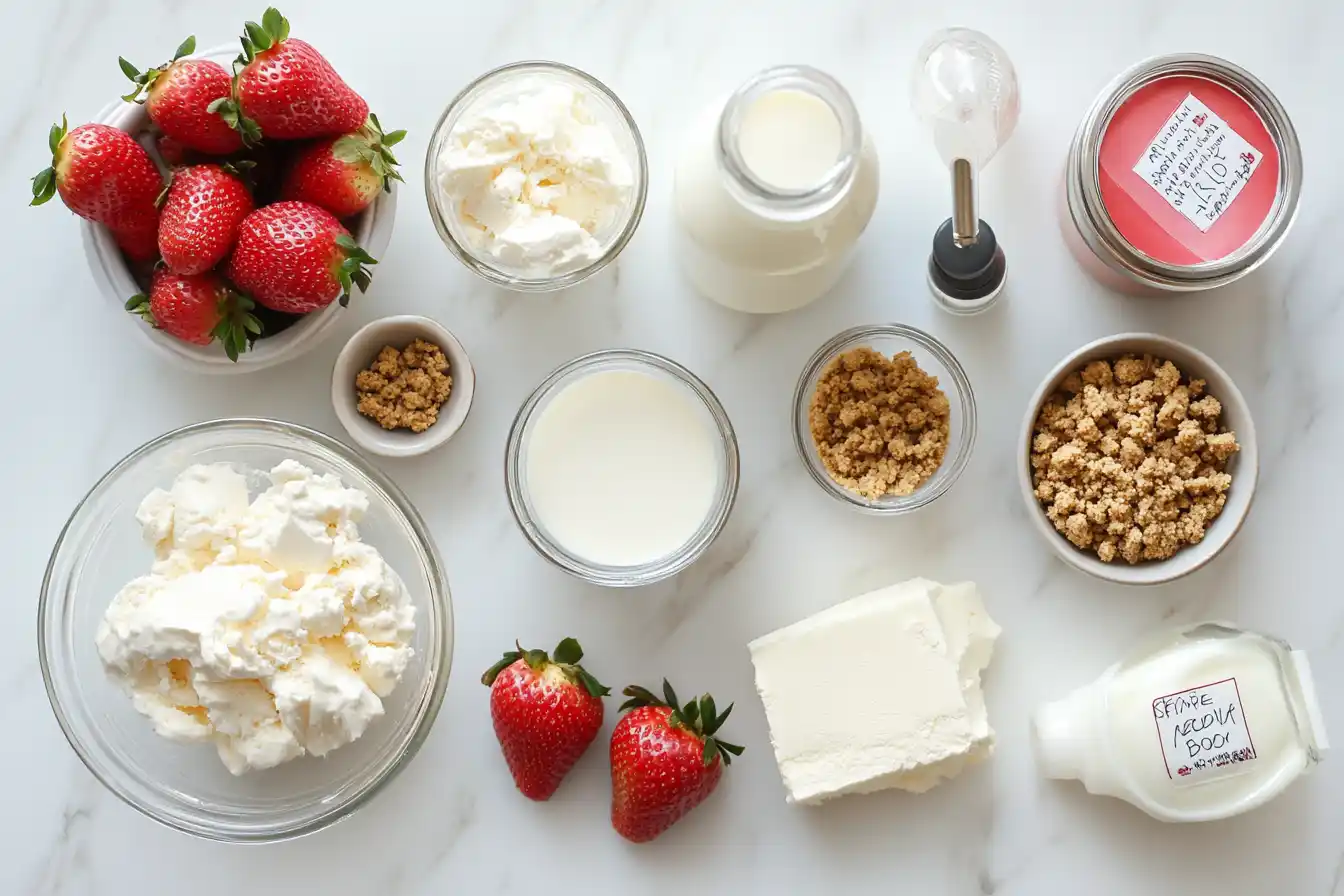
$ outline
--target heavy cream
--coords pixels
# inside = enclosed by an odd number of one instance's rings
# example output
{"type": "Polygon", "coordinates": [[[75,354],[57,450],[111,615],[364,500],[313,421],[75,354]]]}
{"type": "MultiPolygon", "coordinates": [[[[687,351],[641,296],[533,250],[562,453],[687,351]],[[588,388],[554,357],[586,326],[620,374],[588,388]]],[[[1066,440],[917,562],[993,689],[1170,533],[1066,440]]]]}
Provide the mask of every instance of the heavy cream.
{"type": "Polygon", "coordinates": [[[689,390],[666,376],[626,368],[590,372],[563,386],[539,411],[526,445],[524,475],[533,515],[552,541],[588,563],[614,567],[636,567],[666,558],[691,540],[709,516],[719,487],[719,455],[713,421],[689,390]]]}
{"type": "Polygon", "coordinates": [[[1202,623],[1156,636],[1093,682],[1037,710],[1035,732],[1041,769],[1049,778],[1080,779],[1089,792],[1125,799],[1159,820],[1176,822],[1220,819],[1245,812],[1272,799],[1321,760],[1328,743],[1307,658],[1276,639],[1214,623],[1202,623]]]}

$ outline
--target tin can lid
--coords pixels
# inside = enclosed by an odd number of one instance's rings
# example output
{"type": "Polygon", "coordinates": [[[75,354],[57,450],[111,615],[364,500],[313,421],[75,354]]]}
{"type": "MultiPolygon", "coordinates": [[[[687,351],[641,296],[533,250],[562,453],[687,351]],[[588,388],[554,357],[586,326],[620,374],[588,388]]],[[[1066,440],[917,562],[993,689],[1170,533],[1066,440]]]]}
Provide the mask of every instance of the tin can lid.
{"type": "Polygon", "coordinates": [[[1235,279],[1261,263],[1280,244],[1295,216],[1300,192],[1301,157],[1296,135],[1285,110],[1269,90],[1249,73],[1219,58],[1186,54],[1149,60],[1127,71],[1102,94],[1083,123],[1072,154],[1078,189],[1097,242],[1120,264],[1141,280],[1172,289],[1208,288],[1235,279]]]}

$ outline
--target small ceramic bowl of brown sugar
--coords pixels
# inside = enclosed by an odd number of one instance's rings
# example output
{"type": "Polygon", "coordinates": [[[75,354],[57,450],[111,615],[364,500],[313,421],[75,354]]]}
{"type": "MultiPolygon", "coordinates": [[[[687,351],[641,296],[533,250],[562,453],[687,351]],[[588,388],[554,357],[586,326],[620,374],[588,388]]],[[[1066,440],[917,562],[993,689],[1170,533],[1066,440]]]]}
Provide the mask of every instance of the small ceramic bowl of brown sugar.
{"type": "Polygon", "coordinates": [[[446,442],[460,428],[468,415],[474,394],[474,372],[464,347],[448,329],[428,317],[404,315],[375,320],[354,334],[337,357],[332,376],[332,401],[338,418],[356,444],[372,453],[392,457],[407,457],[422,454],[446,442]]]}
{"type": "Polygon", "coordinates": [[[1099,339],[1066,356],[1045,378],[1029,403],[1019,438],[1018,483],[1033,524],[1063,561],[1097,578],[1122,584],[1147,585],[1171,581],[1199,569],[1220,553],[1237,533],[1249,511],[1257,484],[1258,458],[1254,425],[1246,401],[1228,374],[1207,355],[1181,342],[1154,334],[1130,333],[1099,339]]]}
{"type": "Polygon", "coordinates": [[[881,515],[903,514],[926,506],[950,489],[968,464],[978,427],[975,398],[966,372],[946,346],[925,332],[898,323],[857,327],[840,333],[820,347],[806,363],[794,394],[794,434],[796,448],[811,478],[831,497],[862,512],[881,515]]]}

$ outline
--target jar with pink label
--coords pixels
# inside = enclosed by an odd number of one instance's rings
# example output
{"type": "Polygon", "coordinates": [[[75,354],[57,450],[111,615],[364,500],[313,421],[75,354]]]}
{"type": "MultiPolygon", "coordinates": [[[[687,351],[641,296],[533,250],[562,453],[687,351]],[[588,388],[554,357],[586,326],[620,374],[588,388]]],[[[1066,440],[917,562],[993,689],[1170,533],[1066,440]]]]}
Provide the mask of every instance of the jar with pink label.
{"type": "Polygon", "coordinates": [[[1296,215],[1301,190],[1302,156],[1296,133],[1284,107],[1262,82],[1236,65],[1212,56],[1184,54],[1152,58],[1131,68],[1108,85],[1088,110],[1070,146],[1061,190],[1060,219],[1066,242],[1082,266],[1105,286],[1133,294],[1159,294],[1205,290],[1233,282],[1262,264],[1284,240],[1296,215]]]}

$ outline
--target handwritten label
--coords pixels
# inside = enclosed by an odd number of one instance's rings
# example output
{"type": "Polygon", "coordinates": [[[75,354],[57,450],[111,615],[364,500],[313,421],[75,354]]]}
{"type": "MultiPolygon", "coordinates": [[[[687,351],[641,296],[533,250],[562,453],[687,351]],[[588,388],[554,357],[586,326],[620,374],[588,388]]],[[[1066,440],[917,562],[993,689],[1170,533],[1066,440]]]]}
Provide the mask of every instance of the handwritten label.
{"type": "Polygon", "coordinates": [[[1250,771],[1246,764],[1258,758],[1247,724],[1235,677],[1153,699],[1152,710],[1168,775],[1179,786],[1250,771]]]}
{"type": "Polygon", "coordinates": [[[1227,210],[1249,180],[1262,160],[1261,154],[1206,105],[1192,95],[1188,95],[1154,137],[1132,170],[1166,199],[1168,203],[1202,231],[1208,231],[1227,210]]]}

